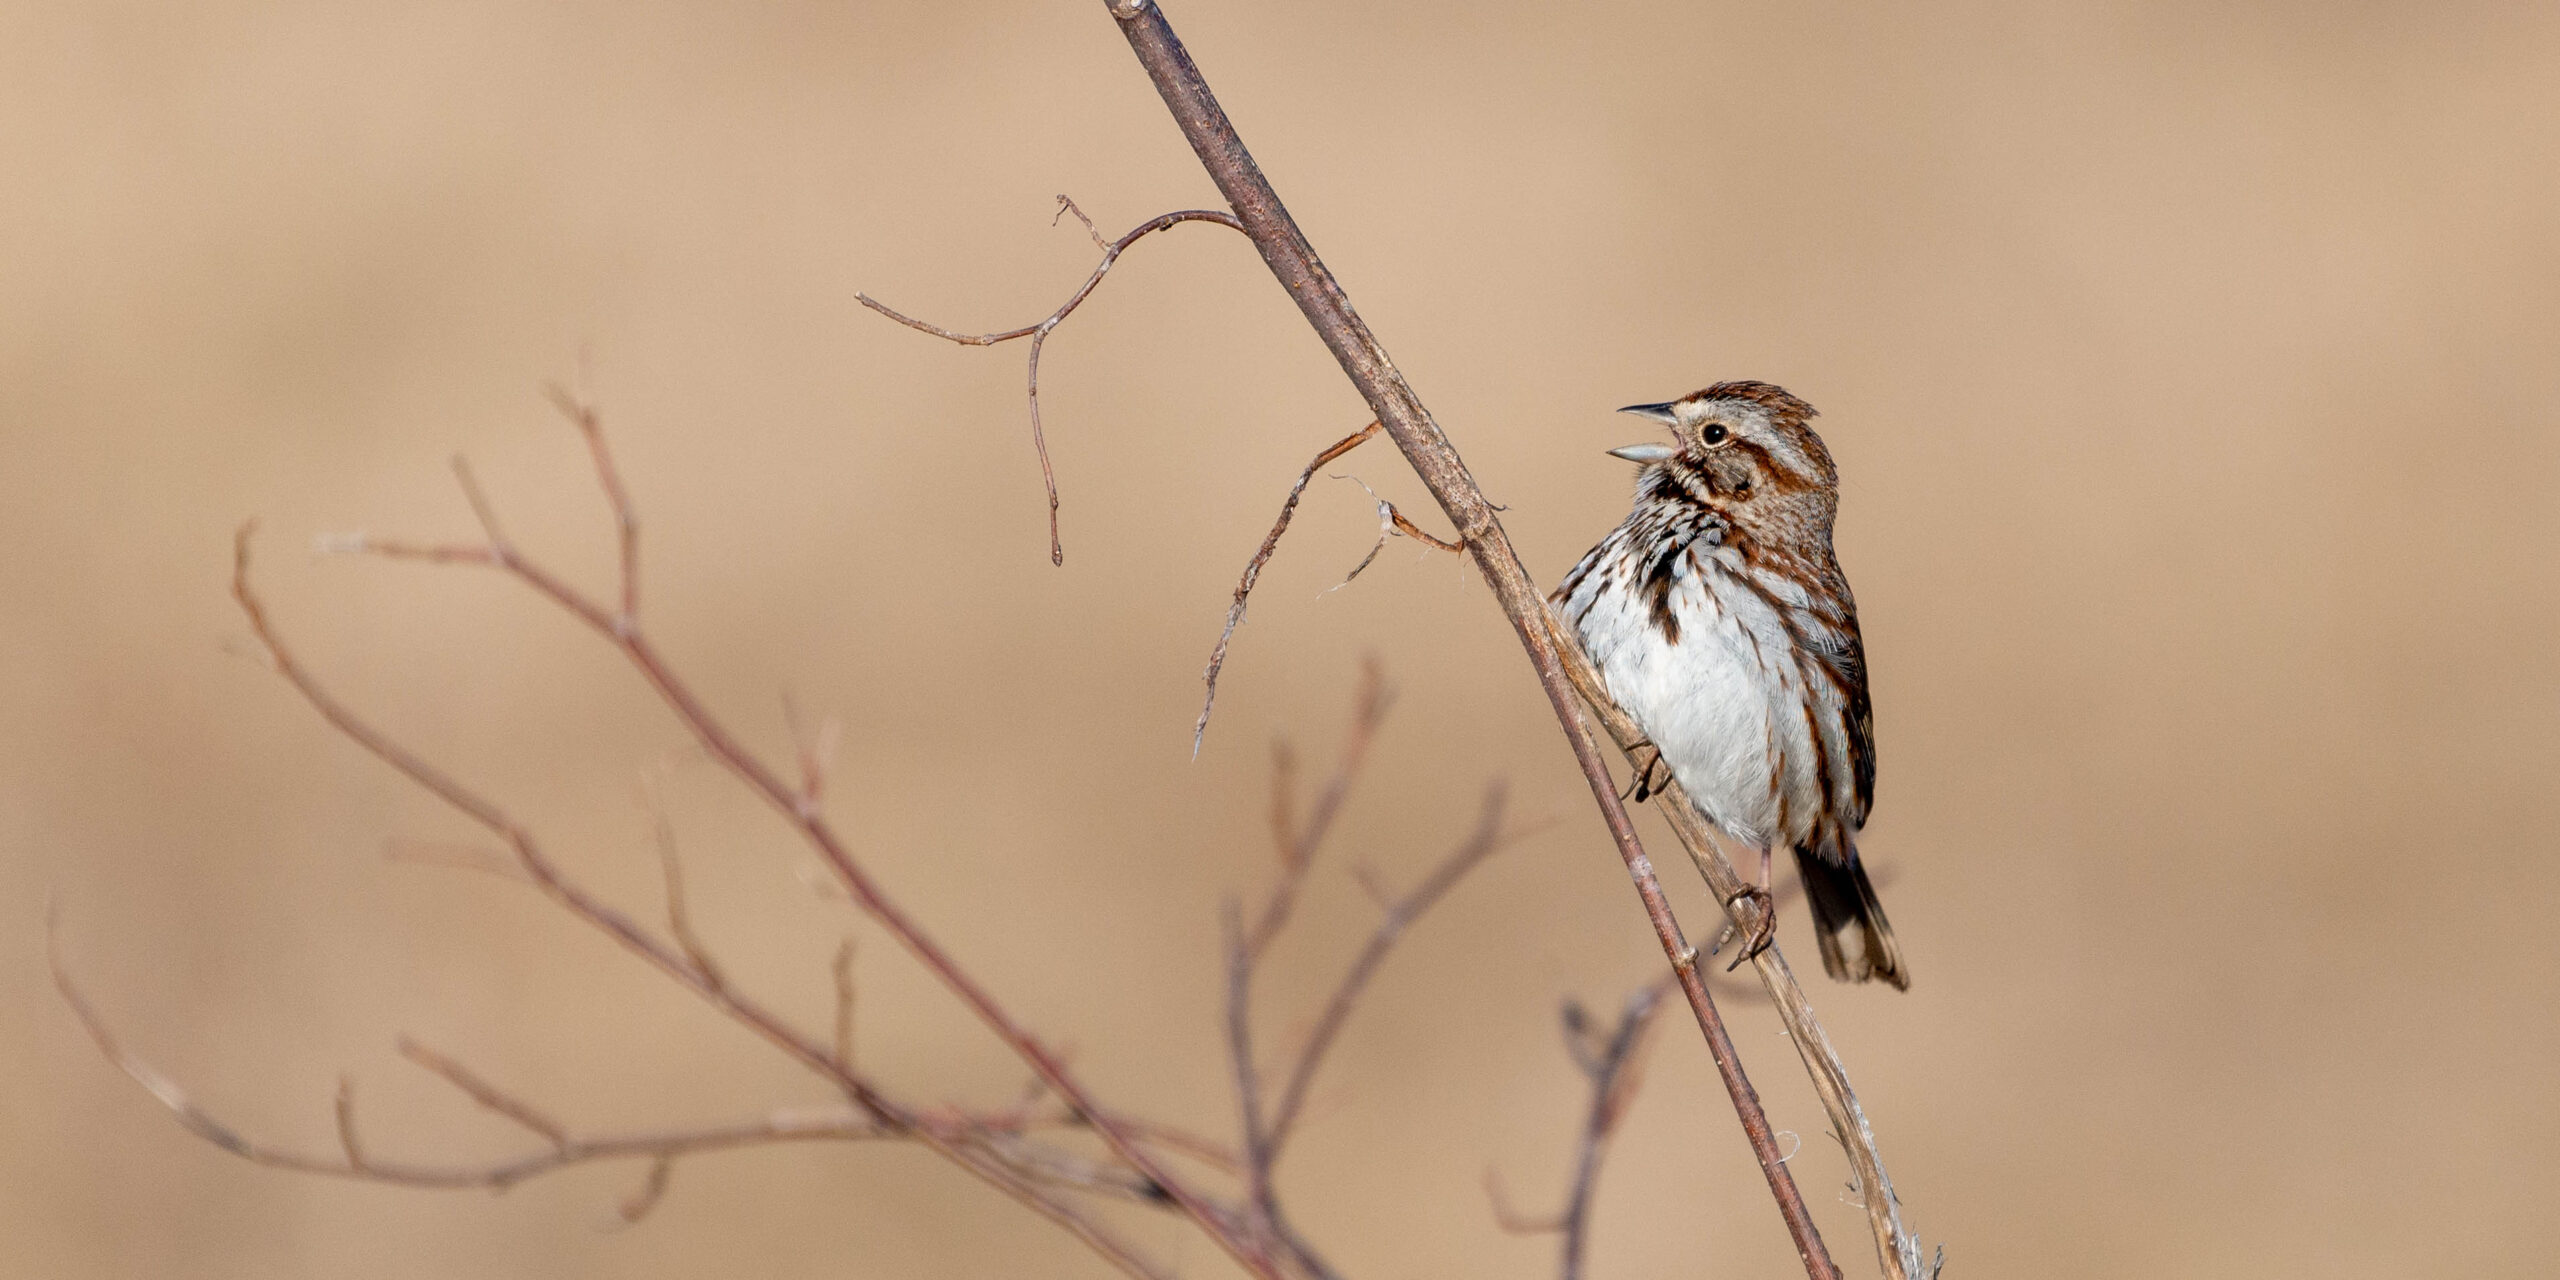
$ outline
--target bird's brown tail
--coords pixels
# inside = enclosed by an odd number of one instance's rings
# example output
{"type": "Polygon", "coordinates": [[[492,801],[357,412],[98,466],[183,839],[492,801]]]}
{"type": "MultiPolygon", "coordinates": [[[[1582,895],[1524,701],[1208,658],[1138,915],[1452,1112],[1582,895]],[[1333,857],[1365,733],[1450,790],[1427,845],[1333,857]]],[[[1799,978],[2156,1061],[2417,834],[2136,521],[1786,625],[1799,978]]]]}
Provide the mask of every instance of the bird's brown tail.
{"type": "Polygon", "coordinates": [[[1889,922],[1867,874],[1852,849],[1845,865],[1832,863],[1805,848],[1795,851],[1826,971],[1834,980],[1859,982],[1880,978],[1898,989],[1908,989],[1910,980],[1889,922]]]}

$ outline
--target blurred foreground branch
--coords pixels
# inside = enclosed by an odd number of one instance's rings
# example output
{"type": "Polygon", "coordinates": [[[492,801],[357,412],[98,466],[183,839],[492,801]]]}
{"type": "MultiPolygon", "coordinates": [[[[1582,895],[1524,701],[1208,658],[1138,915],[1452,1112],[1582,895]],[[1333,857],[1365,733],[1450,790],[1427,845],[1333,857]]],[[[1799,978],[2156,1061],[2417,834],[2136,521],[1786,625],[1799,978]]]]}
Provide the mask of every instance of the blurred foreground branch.
{"type": "Polygon", "coordinates": [[[1245,1136],[1241,1149],[1106,1104],[882,890],[850,852],[817,806],[828,748],[793,734],[802,776],[791,783],[745,747],[659,655],[638,618],[637,525],[592,406],[564,395],[560,407],[585,438],[614,516],[621,557],[615,603],[596,601],[542,567],[510,541],[470,469],[457,460],[454,471],[483,534],[479,542],[423,543],[344,534],[323,540],[328,551],[499,570],[590,627],[644,679],[702,751],[758,796],[828,864],[845,896],[894,937],[1032,1071],[1030,1086],[1010,1106],[978,1107],[912,1100],[855,1063],[853,943],[837,948],[829,971],[835,998],[831,1035],[810,1035],[729,978],[687,913],[684,870],[672,825],[653,788],[644,787],[663,884],[660,922],[650,926],[571,880],[532,831],[492,798],[417,754],[334,695],[286,641],[250,578],[252,525],[239,530],[234,555],[233,595],[272,668],[335,730],[490,835],[499,846],[395,845],[395,857],[484,872],[533,889],[808,1070],[844,1098],[842,1107],[770,1109],[762,1118],[702,1127],[591,1135],[454,1057],[402,1036],[400,1053],[539,1143],[538,1151],[475,1163],[429,1163],[383,1156],[362,1134],[353,1080],[342,1079],[333,1104],[337,1151],[318,1153],[255,1139],[213,1115],[165,1074],[128,1048],[72,976],[55,929],[49,964],[62,997],[104,1054],[202,1139],[266,1167],[415,1187],[501,1189],[554,1170],[613,1158],[645,1161],[643,1180],[618,1208],[635,1222],[663,1199],[677,1160],[710,1150],[810,1141],[909,1141],[929,1148],[1070,1233],[1128,1276],[1168,1278],[1096,1204],[1136,1205],[1180,1213],[1251,1275],[1327,1280],[1337,1275],[1287,1218],[1273,1173],[1278,1156],[1302,1114],[1310,1083],[1396,939],[1510,837],[1494,788],[1471,835],[1406,895],[1381,902],[1385,914],[1327,1001],[1312,1033],[1284,1067],[1276,1103],[1262,1098],[1251,1039],[1250,978],[1262,955],[1293,918],[1301,887],[1367,758],[1389,700],[1374,664],[1363,678],[1355,718],[1335,769],[1305,809],[1296,804],[1291,758],[1275,761],[1273,826],[1280,878],[1247,932],[1239,910],[1230,928],[1228,1029],[1245,1136]],[[1070,1132],[1090,1133],[1105,1148],[1099,1159],[1056,1141],[1070,1132]]]}
{"type": "Polygon", "coordinates": [[[1583,1274],[1592,1204],[1609,1141],[1627,1113],[1642,1082],[1644,1056],[1660,1005],[1672,984],[1658,980],[1630,994],[1616,1023],[1605,1031],[1593,1024],[1590,1014],[1578,1001],[1568,1001],[1561,1010],[1567,1048],[1590,1083],[1592,1094],[1579,1139],[1577,1157],[1563,1210],[1549,1218],[1524,1217],[1509,1206],[1498,1182],[1489,1171],[1486,1186],[1503,1229],[1521,1234],[1554,1233],[1561,1237],[1559,1269],[1560,1280],[1578,1280],[1583,1274]]]}

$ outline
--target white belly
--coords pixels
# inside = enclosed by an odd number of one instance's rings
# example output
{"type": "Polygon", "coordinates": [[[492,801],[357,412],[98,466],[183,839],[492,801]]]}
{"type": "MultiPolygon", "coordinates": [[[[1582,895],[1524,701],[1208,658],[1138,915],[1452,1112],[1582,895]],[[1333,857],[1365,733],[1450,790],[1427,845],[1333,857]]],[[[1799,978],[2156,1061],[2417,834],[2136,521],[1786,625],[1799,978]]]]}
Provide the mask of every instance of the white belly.
{"type": "Polygon", "coordinates": [[[1781,802],[1813,787],[1806,736],[1788,639],[1782,622],[1761,602],[1745,595],[1734,608],[1725,607],[1694,572],[1682,574],[1668,598],[1681,629],[1677,643],[1666,643],[1638,592],[1594,574],[1565,606],[1611,695],[1639,723],[1691,800],[1711,822],[1741,841],[1763,848],[1800,843],[1810,831],[1814,806],[1781,802]]]}

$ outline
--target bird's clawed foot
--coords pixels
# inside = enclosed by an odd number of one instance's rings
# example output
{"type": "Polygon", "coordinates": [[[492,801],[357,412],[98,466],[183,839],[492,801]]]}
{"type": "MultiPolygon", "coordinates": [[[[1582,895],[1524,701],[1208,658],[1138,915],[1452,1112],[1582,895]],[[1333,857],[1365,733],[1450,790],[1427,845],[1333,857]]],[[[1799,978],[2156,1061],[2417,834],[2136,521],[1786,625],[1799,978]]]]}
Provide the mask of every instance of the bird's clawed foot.
{"type": "Polygon", "coordinates": [[[1740,933],[1742,944],[1726,969],[1727,973],[1733,971],[1765,950],[1775,941],[1777,915],[1774,895],[1766,885],[1751,885],[1726,900],[1727,914],[1732,915],[1736,906],[1748,899],[1756,904],[1758,913],[1755,922],[1746,929],[1738,923],[1727,926],[1729,933],[1740,933]]]}
{"type": "Polygon", "coordinates": [[[1628,755],[1638,766],[1638,771],[1627,792],[1621,794],[1621,800],[1642,804],[1669,782],[1670,776],[1659,749],[1647,741],[1629,749],[1628,755]]]}

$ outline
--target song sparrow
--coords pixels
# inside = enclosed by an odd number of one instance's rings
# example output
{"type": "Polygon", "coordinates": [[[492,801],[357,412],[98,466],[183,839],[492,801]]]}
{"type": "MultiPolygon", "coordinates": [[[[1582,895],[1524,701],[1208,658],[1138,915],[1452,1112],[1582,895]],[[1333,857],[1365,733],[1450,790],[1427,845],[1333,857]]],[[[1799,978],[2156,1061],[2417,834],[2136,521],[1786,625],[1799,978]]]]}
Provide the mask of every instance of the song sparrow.
{"type": "Polygon", "coordinates": [[[1835,463],[1809,423],[1816,410],[1779,386],[1731,380],[1669,402],[1625,409],[1671,428],[1677,444],[1641,444],[1611,451],[1641,465],[1631,514],[1574,567],[1551,598],[1600,672],[1612,697],[1639,723],[1665,766],[1710,823],[1761,852],[1761,893],[1768,891],[1772,850],[1781,845],[1794,850],[1827,972],[1837,980],[1909,982],[1890,924],[1859,860],[1855,840],[1872,802],[1875,762],[1870,705],[1855,605],[1830,543],[1838,493],[1835,463]]]}

